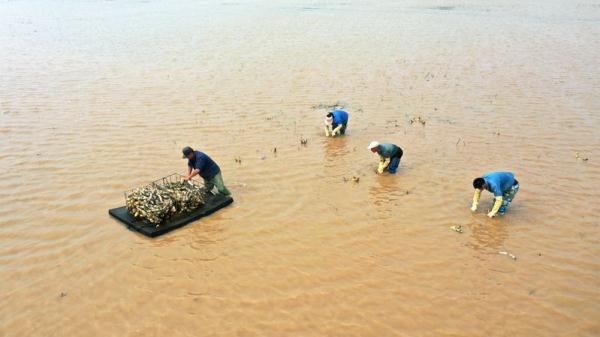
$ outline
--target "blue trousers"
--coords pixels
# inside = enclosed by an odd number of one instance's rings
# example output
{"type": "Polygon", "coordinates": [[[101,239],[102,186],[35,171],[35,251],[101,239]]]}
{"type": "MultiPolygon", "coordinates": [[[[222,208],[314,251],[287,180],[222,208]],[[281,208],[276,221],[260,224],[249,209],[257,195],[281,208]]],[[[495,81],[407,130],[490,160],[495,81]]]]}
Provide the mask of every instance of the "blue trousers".
{"type": "Polygon", "coordinates": [[[394,174],[397,172],[397,169],[400,163],[401,157],[392,157],[390,163],[388,166],[388,169],[389,173],[394,174]]]}

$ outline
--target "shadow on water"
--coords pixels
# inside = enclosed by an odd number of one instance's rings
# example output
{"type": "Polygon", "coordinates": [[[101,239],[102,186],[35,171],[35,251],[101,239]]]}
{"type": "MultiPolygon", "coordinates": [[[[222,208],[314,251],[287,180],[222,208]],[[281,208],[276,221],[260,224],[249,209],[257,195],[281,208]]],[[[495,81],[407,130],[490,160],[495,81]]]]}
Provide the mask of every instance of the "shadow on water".
{"type": "Polygon", "coordinates": [[[154,238],[150,240],[146,240],[144,244],[148,244],[154,247],[168,247],[174,244],[178,244],[183,246],[187,246],[195,250],[202,250],[209,246],[217,244],[220,240],[219,239],[223,234],[225,230],[219,220],[221,218],[219,214],[214,214],[211,220],[208,218],[193,222],[164,235],[154,238]]]}
{"type": "Polygon", "coordinates": [[[400,180],[398,174],[394,175],[386,173],[385,174],[376,176],[373,184],[369,188],[369,193],[374,205],[377,206],[379,212],[383,214],[391,214],[392,209],[395,207],[395,203],[401,196],[405,194],[400,187],[400,180]]]}
{"type": "Polygon", "coordinates": [[[337,136],[339,137],[331,138],[327,137],[323,137],[323,145],[325,149],[326,160],[332,160],[341,158],[343,156],[348,154],[347,144],[348,142],[346,136],[337,136]]]}

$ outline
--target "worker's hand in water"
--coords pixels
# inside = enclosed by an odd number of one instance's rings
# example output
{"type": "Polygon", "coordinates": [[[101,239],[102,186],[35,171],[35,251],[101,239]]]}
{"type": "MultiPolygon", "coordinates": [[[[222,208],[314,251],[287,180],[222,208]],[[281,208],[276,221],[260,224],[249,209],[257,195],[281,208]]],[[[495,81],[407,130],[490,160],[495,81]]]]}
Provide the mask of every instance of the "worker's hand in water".
{"type": "Polygon", "coordinates": [[[334,137],[339,134],[341,134],[341,129],[343,125],[339,124],[336,128],[332,130],[332,137],[334,137]]]}
{"type": "Polygon", "coordinates": [[[471,211],[475,212],[477,209],[477,204],[473,204],[471,208],[471,211]]]}
{"type": "Polygon", "coordinates": [[[492,218],[493,217],[496,215],[503,201],[503,197],[501,196],[497,196],[496,198],[495,196],[495,201],[493,207],[488,214],[488,217],[492,218]]]}
{"type": "Polygon", "coordinates": [[[378,173],[381,174],[382,174],[387,167],[390,161],[389,159],[383,158],[382,158],[379,163],[378,169],[378,173]]]}

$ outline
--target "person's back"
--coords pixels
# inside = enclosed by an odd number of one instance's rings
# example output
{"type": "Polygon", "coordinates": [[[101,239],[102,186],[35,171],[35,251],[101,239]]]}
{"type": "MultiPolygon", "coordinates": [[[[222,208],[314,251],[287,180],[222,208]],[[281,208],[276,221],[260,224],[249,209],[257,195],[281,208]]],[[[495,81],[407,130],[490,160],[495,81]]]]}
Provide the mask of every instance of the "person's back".
{"type": "Polygon", "coordinates": [[[206,154],[200,151],[194,151],[194,156],[193,160],[188,160],[188,166],[195,168],[200,170],[199,175],[203,178],[207,180],[211,179],[220,172],[220,167],[206,154]]]}
{"type": "Polygon", "coordinates": [[[397,145],[389,143],[380,143],[379,146],[378,154],[383,157],[386,158],[390,158],[397,154],[400,149],[397,145]]]}
{"type": "Polygon", "coordinates": [[[488,191],[492,192],[496,196],[502,196],[504,192],[510,189],[513,185],[515,181],[514,174],[510,172],[495,171],[487,173],[482,177],[488,185],[488,191]]]}
{"type": "Polygon", "coordinates": [[[333,114],[333,119],[334,129],[337,125],[342,124],[347,124],[349,117],[348,113],[345,111],[340,109],[336,109],[332,114],[333,114]]]}

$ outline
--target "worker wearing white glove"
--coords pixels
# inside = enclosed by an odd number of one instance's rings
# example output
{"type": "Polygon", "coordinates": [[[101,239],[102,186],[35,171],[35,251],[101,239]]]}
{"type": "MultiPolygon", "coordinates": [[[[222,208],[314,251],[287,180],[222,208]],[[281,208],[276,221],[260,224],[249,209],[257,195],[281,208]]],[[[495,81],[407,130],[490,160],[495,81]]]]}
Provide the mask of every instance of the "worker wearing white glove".
{"type": "Polygon", "coordinates": [[[348,113],[341,109],[337,109],[328,113],[325,119],[326,136],[332,135],[330,136],[334,137],[337,135],[344,135],[345,133],[349,117],[348,113]]]}
{"type": "Polygon", "coordinates": [[[372,151],[371,152],[379,154],[379,165],[377,170],[378,174],[383,174],[387,170],[390,174],[395,174],[400,163],[401,158],[403,154],[402,149],[396,145],[388,143],[383,143],[381,144],[376,141],[372,141],[367,148],[372,151]]]}
{"type": "Polygon", "coordinates": [[[510,172],[491,172],[481,177],[475,178],[473,182],[474,192],[471,210],[476,212],[478,206],[482,191],[487,190],[495,194],[494,203],[492,209],[488,212],[487,216],[491,218],[497,215],[503,215],[516,195],[519,189],[519,182],[514,178],[514,174],[510,172]]]}
{"type": "Polygon", "coordinates": [[[382,156],[380,156],[380,159],[377,171],[379,175],[380,174],[384,174],[383,173],[387,167],[388,169],[389,164],[391,161],[391,159],[390,158],[386,158],[382,156]]]}

